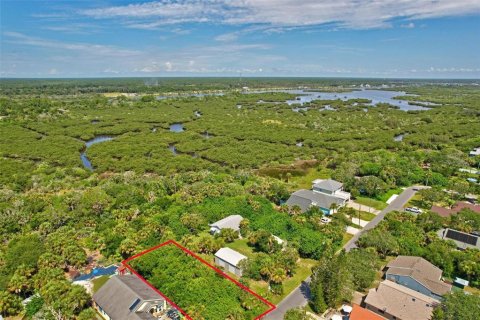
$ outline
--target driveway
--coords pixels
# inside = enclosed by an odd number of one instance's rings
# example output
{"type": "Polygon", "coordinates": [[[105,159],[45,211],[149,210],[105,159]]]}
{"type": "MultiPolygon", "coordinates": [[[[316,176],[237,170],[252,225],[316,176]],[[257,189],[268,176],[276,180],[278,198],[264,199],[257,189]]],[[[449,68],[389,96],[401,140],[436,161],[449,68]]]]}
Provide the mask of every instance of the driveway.
{"type": "MultiPolygon", "coordinates": [[[[263,317],[266,320],[282,320],[286,311],[293,308],[305,306],[308,302],[310,295],[310,293],[308,285],[310,281],[310,276],[302,284],[295,289],[277,305],[275,310],[263,317]]],[[[350,251],[351,249],[356,248],[355,242],[357,241],[361,234],[370,229],[374,228],[385,216],[389,212],[397,210],[399,211],[403,210],[403,207],[418,190],[423,189],[428,187],[413,186],[405,189],[388,207],[383,210],[372,220],[367,224],[363,230],[359,232],[348,242],[343,247],[346,251],[350,251]]]]}

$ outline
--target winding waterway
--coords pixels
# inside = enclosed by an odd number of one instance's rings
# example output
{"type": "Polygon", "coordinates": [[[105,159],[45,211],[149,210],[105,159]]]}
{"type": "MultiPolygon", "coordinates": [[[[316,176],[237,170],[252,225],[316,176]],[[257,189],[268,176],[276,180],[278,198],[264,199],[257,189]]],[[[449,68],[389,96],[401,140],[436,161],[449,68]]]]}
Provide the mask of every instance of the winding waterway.
{"type": "Polygon", "coordinates": [[[85,142],[85,146],[82,150],[80,156],[82,163],[84,167],[92,171],[94,170],[93,166],[88,158],[86,154],[88,148],[94,144],[113,140],[113,136],[101,135],[97,136],[92,139],[85,142]]]}

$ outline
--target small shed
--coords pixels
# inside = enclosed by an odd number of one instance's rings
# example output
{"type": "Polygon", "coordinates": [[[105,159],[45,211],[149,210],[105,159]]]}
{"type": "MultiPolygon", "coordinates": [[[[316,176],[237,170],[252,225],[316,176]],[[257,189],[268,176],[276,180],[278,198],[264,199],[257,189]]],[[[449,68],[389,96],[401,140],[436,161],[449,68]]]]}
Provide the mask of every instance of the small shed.
{"type": "Polygon", "coordinates": [[[232,249],[224,247],[226,248],[222,248],[215,253],[215,264],[221,267],[225,270],[230,272],[238,276],[242,276],[242,271],[239,265],[240,261],[247,259],[247,257],[232,249]]]}
{"type": "Polygon", "coordinates": [[[469,281],[458,277],[456,277],[454,281],[454,285],[457,287],[464,289],[465,287],[469,286],[469,281]]]}

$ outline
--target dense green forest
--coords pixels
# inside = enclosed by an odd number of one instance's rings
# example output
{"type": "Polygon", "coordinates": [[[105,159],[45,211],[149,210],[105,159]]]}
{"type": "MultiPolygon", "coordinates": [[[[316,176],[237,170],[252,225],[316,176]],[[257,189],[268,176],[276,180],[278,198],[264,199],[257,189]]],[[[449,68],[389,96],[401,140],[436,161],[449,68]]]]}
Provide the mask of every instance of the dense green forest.
{"type": "MultiPolygon", "coordinates": [[[[44,319],[92,319],[91,297],[83,288],[65,280],[67,270],[83,270],[92,255],[102,264],[116,263],[142,250],[169,239],[175,239],[200,254],[209,255],[232,240],[228,233],[216,238],[208,234],[208,224],[232,214],[242,215],[249,223],[241,230],[254,254],[246,267],[245,283],[268,283],[272,296],[283,294],[283,285],[297,271],[270,241],[273,234],[287,241],[289,258],[325,261],[341,248],[345,227],[351,223],[340,209],[328,226],[320,223],[321,213],[313,210],[300,215],[282,205],[292,191],[299,189],[299,181],[306,177],[331,177],[342,182],[352,196],[381,200],[399,188],[416,184],[435,186],[434,190],[454,190],[446,202],[461,199],[468,193],[480,194],[480,185],[465,180],[474,175],[457,169],[479,167],[479,159],[467,155],[472,148],[480,146],[480,89],[469,83],[417,82],[409,80],[289,79],[175,79],[0,80],[0,313],[10,316],[25,311],[28,317],[41,314],[44,319]],[[285,101],[296,97],[286,92],[241,93],[244,87],[269,89],[305,86],[335,92],[357,88],[364,83],[393,85],[415,96],[415,103],[429,102],[440,104],[424,111],[403,111],[386,103],[371,107],[365,99],[339,100],[315,100],[303,106],[310,109],[296,112],[285,101]],[[172,93],[186,93],[222,90],[223,95],[163,97],[172,93]],[[113,139],[86,147],[86,142],[102,135],[113,139]],[[22,307],[21,300],[39,294],[27,307],[22,307]],[[182,124],[185,131],[170,131],[171,124],[182,124]],[[82,152],[94,169],[85,168],[81,160],[82,152]],[[139,93],[127,97],[115,93],[139,93]],[[403,141],[393,139],[403,133],[403,141]]],[[[466,267],[478,263],[478,252],[457,252],[447,245],[432,241],[427,224],[409,217],[393,215],[360,241],[366,252],[354,257],[339,255],[334,259],[363,261],[361,270],[377,268],[377,254],[418,254],[444,268],[448,276],[465,276],[478,286],[478,274],[466,267]],[[375,249],[375,232],[391,234],[393,250],[375,249]]],[[[371,282],[372,273],[351,276],[351,287],[363,291],[371,282]]],[[[322,305],[334,305],[343,298],[336,296],[319,300],[322,305]]],[[[462,229],[461,221],[435,221],[435,226],[451,223],[462,229]]],[[[411,96],[398,97],[408,101],[411,96]]]]}

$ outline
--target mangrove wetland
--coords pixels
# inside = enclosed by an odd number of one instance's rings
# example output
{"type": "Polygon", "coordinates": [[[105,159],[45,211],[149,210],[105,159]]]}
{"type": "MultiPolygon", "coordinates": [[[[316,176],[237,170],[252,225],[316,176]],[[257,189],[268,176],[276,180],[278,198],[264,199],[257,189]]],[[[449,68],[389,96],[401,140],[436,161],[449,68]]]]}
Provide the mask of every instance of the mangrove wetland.
{"type": "MultiPolygon", "coordinates": [[[[433,187],[416,200],[424,207],[426,202],[450,203],[480,192],[474,171],[479,168],[480,158],[469,156],[471,150],[480,146],[480,86],[473,81],[447,81],[289,78],[197,78],[117,79],[0,80],[0,315],[41,319],[95,319],[90,292],[70,281],[69,274],[82,273],[91,265],[108,266],[172,238],[213,264],[213,254],[224,245],[237,250],[249,258],[240,282],[276,304],[315,270],[334,268],[346,279],[344,292],[363,291],[373,286],[377,270],[389,257],[401,254],[422,256],[443,269],[446,276],[467,278],[476,291],[480,285],[480,255],[478,250],[459,251],[432,238],[432,232],[443,226],[451,226],[464,231],[480,230],[480,219],[467,211],[455,219],[440,218],[427,211],[418,216],[395,212],[359,241],[360,248],[351,252],[336,254],[348,239],[345,228],[352,225],[347,209],[338,209],[329,224],[320,223],[322,213],[314,209],[301,213],[283,205],[293,191],[310,187],[311,181],[318,178],[330,178],[340,181],[356,201],[378,209],[384,208],[386,199],[403,188],[418,184],[433,187]],[[232,214],[242,215],[241,239],[227,232],[214,236],[208,234],[209,224],[232,214]],[[287,241],[284,250],[271,243],[273,235],[287,241]],[[378,247],[379,236],[389,240],[389,248],[378,247]],[[347,267],[354,263],[360,266],[353,271],[347,267]]],[[[318,300],[312,302],[311,310],[320,312],[348,300],[348,296],[326,291],[318,299],[319,283],[332,280],[315,278],[318,300]]],[[[225,297],[225,304],[235,305],[236,319],[249,319],[260,307],[225,297]]],[[[201,296],[189,310],[200,319],[216,311],[201,296]]],[[[176,293],[182,301],[193,301],[186,291],[176,293]]],[[[94,283],[94,291],[102,284],[94,283]]]]}

